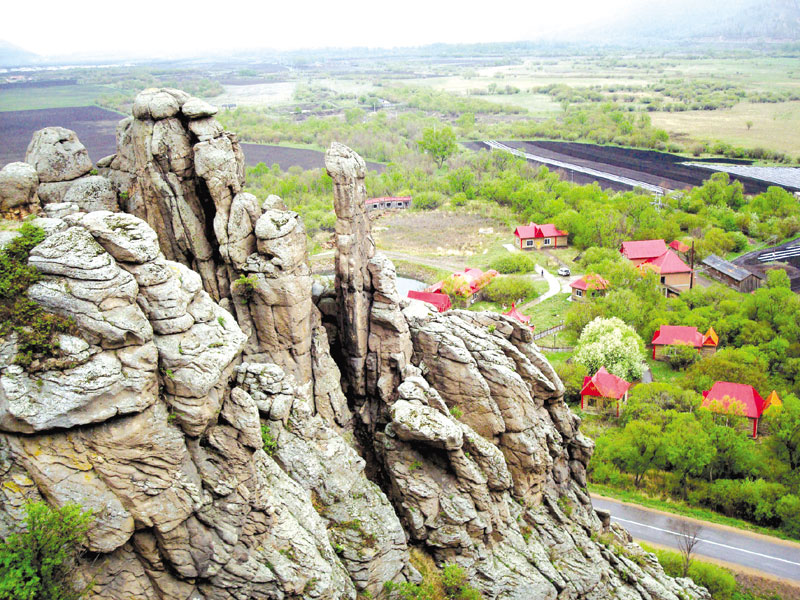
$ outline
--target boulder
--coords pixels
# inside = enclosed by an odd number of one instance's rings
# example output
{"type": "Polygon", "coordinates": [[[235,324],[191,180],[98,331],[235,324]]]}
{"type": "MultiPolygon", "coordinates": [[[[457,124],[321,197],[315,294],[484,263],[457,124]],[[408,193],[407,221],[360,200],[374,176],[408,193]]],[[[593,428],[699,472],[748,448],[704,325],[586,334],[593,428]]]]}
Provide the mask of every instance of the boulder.
{"type": "Polygon", "coordinates": [[[75,132],[61,127],[48,127],[35,132],[26,152],[25,161],[36,169],[40,182],[59,182],[73,180],[89,172],[92,168],[92,163],[87,150],[79,140],[75,132]]]}
{"type": "Polygon", "coordinates": [[[76,181],[69,188],[63,198],[63,203],[78,205],[80,212],[105,211],[117,212],[119,208],[116,194],[107,178],[100,176],[87,176],[76,181]]]}
{"type": "Polygon", "coordinates": [[[38,204],[37,193],[39,179],[36,169],[30,164],[23,162],[12,162],[0,169],[0,212],[12,208],[38,204]]]}

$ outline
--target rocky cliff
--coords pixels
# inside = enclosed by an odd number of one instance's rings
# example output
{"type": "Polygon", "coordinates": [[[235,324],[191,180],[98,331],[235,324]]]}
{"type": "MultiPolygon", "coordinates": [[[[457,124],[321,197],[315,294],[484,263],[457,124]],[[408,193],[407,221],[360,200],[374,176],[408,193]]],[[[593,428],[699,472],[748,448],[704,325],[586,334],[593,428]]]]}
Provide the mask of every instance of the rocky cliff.
{"type": "Polygon", "coordinates": [[[0,340],[0,535],[14,530],[26,502],[42,498],[54,505],[76,502],[94,513],[87,554],[76,577],[96,580],[92,598],[128,600],[381,597],[385,582],[419,581],[408,548],[418,547],[438,562],[460,564],[487,599],[604,598],[649,599],[708,598],[689,581],[667,578],[655,560],[596,514],[585,488],[585,470],[593,448],[562,399],[563,386],[522,325],[500,314],[457,311],[439,314],[426,305],[398,297],[393,264],[376,252],[365,211],[364,160],[337,143],[326,154],[337,214],[335,287],[324,291],[311,284],[302,220],[273,196],[262,201],[244,192],[243,159],[236,139],[214,120],[214,108],[177,90],[160,89],[140,93],[131,117],[119,123],[117,155],[99,161],[99,175],[89,174],[83,148],[73,133],[55,127],[36,133],[25,160],[33,169],[16,166],[15,206],[40,202],[47,217],[35,220],[48,236],[30,252],[29,262],[43,274],[26,294],[49,311],[75,320],[74,334],[61,334],[57,350],[24,366],[15,363],[17,339],[13,333],[0,340]]]}

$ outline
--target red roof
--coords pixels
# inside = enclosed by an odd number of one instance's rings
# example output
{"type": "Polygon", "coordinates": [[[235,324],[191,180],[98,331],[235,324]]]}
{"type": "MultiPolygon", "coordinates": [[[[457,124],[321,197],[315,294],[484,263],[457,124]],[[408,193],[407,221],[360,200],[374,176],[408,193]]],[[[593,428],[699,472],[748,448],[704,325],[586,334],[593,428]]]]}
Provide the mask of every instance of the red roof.
{"type": "Polygon", "coordinates": [[[716,408],[711,403],[718,403],[723,411],[737,412],[737,404],[741,405],[743,416],[751,418],[759,418],[763,413],[765,401],[754,388],[750,385],[719,381],[714,383],[711,389],[703,392],[703,398],[702,406],[708,408],[716,408]]]}
{"type": "Polygon", "coordinates": [[[666,244],[662,238],[657,240],[627,241],[622,243],[620,251],[624,256],[630,260],[635,260],[653,258],[659,257],[667,251],[666,244]]]}
{"type": "Polygon", "coordinates": [[[669,247],[679,252],[685,253],[689,251],[690,247],[683,243],[678,240],[673,240],[669,245],[669,247]]]}
{"type": "MultiPolygon", "coordinates": [[[[484,272],[480,269],[476,268],[465,268],[463,272],[453,274],[449,277],[454,277],[459,276],[463,277],[470,290],[470,294],[474,294],[488,284],[492,279],[498,275],[497,271],[493,269],[484,272]]],[[[444,279],[425,289],[424,292],[440,293],[443,287],[444,279]]]]}
{"type": "Polygon", "coordinates": [[[586,290],[591,290],[606,289],[609,284],[609,282],[597,274],[588,274],[583,277],[571,283],[570,287],[575,289],[586,290]]]}
{"type": "Polygon", "coordinates": [[[695,327],[662,325],[659,329],[654,332],[652,340],[652,345],[690,345],[698,348],[702,346],[704,337],[695,327]]]}
{"type": "Polygon", "coordinates": [[[515,303],[512,303],[512,308],[508,311],[503,313],[504,315],[509,316],[525,324],[527,324],[531,319],[531,317],[527,316],[522,313],[516,308],[515,303]]]}
{"type": "Polygon", "coordinates": [[[648,259],[642,263],[642,266],[646,265],[651,268],[656,272],[663,275],[664,274],[692,272],[692,269],[687,265],[671,250],[666,250],[663,254],[655,258],[648,259]]]}
{"type": "Polygon", "coordinates": [[[719,343],[715,331],[711,327],[708,333],[704,335],[699,332],[696,327],[664,325],[654,332],[652,340],[652,345],[690,345],[696,348],[700,348],[704,345],[715,346],[719,343]]]}
{"type": "Polygon", "coordinates": [[[521,239],[525,239],[551,237],[565,236],[569,233],[558,229],[552,224],[548,224],[538,225],[532,222],[528,225],[518,226],[514,231],[515,236],[521,239]]]}
{"type": "Polygon", "coordinates": [[[585,376],[583,386],[580,392],[582,396],[586,395],[618,399],[622,398],[628,390],[631,384],[625,380],[608,372],[605,367],[601,367],[595,375],[591,377],[585,376]]]}
{"type": "Polygon", "coordinates": [[[407,295],[410,299],[420,300],[431,304],[435,306],[439,312],[443,312],[451,308],[451,303],[450,298],[446,294],[425,292],[410,290],[407,295]]]}

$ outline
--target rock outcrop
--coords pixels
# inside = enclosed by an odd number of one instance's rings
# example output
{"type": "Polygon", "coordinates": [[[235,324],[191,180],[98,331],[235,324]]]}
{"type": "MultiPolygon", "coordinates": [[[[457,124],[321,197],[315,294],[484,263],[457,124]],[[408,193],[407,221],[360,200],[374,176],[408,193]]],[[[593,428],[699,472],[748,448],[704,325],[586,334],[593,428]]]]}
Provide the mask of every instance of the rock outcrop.
{"type": "Polygon", "coordinates": [[[689,581],[672,579],[623,532],[597,517],[585,488],[586,468],[594,445],[579,432],[579,420],[563,402],[563,386],[522,325],[502,315],[456,311],[440,314],[426,305],[398,297],[392,262],[375,251],[364,209],[364,161],[339,143],[326,154],[338,219],[335,291],[313,297],[303,221],[273,196],[262,201],[242,191],[244,169],[237,141],[213,119],[215,108],[176,90],[143,91],[119,129],[117,154],[100,162],[102,177],[89,176],[76,139],[62,133],[36,136],[28,156],[44,183],[70,182],[59,218],[39,219],[48,237],[30,252],[29,260],[43,275],[26,293],[47,310],[75,320],[77,334],[62,335],[53,356],[37,356],[28,368],[14,364],[17,340],[13,333],[0,341],[0,536],[14,529],[27,502],[42,499],[57,506],[73,502],[92,509],[95,519],[87,544],[93,558],[82,563],[75,577],[96,582],[90,596],[99,600],[222,600],[384,597],[384,582],[420,581],[408,558],[411,543],[443,563],[459,563],[486,598],[678,600],[709,597],[689,581]]]}
{"type": "Polygon", "coordinates": [[[12,162],[0,169],[0,211],[5,211],[17,207],[38,206],[39,202],[37,194],[39,179],[36,169],[27,163],[21,162],[12,162]]]}
{"type": "Polygon", "coordinates": [[[33,166],[38,174],[39,184],[37,192],[42,205],[63,203],[65,195],[76,181],[90,173],[93,166],[87,150],[73,131],[60,127],[47,127],[36,132],[28,147],[24,161],[33,166]]]}

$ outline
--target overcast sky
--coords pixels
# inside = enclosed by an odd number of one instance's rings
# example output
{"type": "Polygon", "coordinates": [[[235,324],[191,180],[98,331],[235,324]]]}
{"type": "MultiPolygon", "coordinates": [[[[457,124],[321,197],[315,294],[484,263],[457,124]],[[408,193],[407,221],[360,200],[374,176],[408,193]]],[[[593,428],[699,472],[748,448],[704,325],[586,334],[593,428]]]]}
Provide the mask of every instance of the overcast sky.
{"type": "Polygon", "coordinates": [[[452,43],[530,40],[570,27],[590,25],[599,20],[613,19],[640,0],[562,0],[488,1],[394,0],[261,0],[255,3],[236,0],[201,1],[161,0],[133,0],[114,2],[66,2],[62,0],[13,0],[3,3],[0,38],[33,52],[47,56],[81,53],[121,53],[138,55],[193,54],[240,48],[273,48],[281,50],[303,48],[367,46],[372,47],[414,46],[437,42],[452,43]]]}

